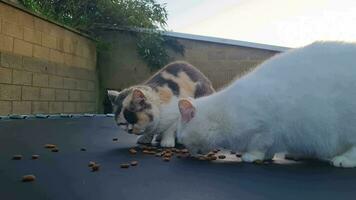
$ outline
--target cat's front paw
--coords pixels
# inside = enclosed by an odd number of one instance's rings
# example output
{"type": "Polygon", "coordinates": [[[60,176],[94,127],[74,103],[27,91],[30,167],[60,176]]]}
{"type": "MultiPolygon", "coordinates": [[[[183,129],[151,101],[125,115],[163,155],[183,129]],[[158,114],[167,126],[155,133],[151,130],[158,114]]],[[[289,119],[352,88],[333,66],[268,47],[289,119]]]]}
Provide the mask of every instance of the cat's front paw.
{"type": "Polygon", "coordinates": [[[151,144],[153,137],[149,135],[143,135],[139,137],[137,141],[138,144],[151,144]]]}
{"type": "Polygon", "coordinates": [[[338,156],[334,157],[331,161],[331,164],[336,167],[350,168],[355,167],[356,167],[356,160],[352,160],[348,158],[345,156],[338,156]]]}
{"type": "Polygon", "coordinates": [[[246,162],[250,162],[251,164],[251,162],[262,161],[264,160],[264,153],[260,152],[256,152],[258,151],[254,152],[247,152],[243,154],[241,158],[242,160],[242,161],[246,162]]]}
{"type": "Polygon", "coordinates": [[[173,147],[175,146],[175,138],[165,138],[161,140],[160,145],[163,147],[168,147],[166,148],[173,147]]]}

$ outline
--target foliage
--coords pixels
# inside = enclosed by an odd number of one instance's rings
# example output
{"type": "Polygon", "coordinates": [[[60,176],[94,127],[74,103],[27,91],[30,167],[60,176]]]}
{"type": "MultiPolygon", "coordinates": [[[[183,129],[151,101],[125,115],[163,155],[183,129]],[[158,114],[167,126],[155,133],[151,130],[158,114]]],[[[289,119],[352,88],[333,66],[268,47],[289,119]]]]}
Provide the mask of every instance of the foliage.
{"type": "MultiPolygon", "coordinates": [[[[165,47],[165,40],[158,30],[165,30],[167,17],[167,12],[164,4],[156,3],[156,0],[19,0],[25,7],[45,17],[77,29],[90,35],[96,38],[100,38],[98,34],[99,30],[104,27],[135,28],[153,30],[147,33],[138,32],[138,41],[137,45],[139,54],[152,67],[163,66],[169,59],[165,47]]],[[[102,42],[98,42],[102,45],[102,42]]]]}
{"type": "Polygon", "coordinates": [[[169,47],[175,51],[183,55],[184,53],[184,49],[182,45],[178,43],[175,39],[164,37],[162,37],[160,33],[154,31],[152,31],[141,34],[138,35],[138,41],[137,46],[138,52],[141,57],[146,60],[148,64],[152,69],[156,69],[161,67],[168,63],[169,61],[169,56],[166,50],[168,46],[169,47]]]}

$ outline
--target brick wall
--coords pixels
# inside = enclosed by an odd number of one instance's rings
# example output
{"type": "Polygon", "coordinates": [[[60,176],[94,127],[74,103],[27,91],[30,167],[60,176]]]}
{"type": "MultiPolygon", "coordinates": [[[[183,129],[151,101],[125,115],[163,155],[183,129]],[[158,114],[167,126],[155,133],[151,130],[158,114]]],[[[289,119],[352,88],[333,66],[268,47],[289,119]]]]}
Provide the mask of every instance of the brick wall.
{"type": "Polygon", "coordinates": [[[16,7],[3,1],[0,1],[0,115],[15,114],[60,113],[74,113],[97,112],[97,93],[96,52],[95,43],[90,39],[72,30],[41,18],[16,7]]]}

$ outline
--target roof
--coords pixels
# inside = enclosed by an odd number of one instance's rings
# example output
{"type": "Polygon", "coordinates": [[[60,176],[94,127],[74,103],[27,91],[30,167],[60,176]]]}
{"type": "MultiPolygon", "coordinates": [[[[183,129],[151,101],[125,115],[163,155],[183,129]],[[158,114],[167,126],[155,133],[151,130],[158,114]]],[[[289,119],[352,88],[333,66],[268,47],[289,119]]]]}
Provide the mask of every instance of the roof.
{"type": "Polygon", "coordinates": [[[220,44],[224,44],[238,46],[254,48],[268,50],[282,52],[290,49],[291,48],[278,46],[263,44],[250,42],[237,40],[227,39],[215,37],[206,36],[198,35],[183,33],[167,31],[163,33],[164,35],[179,38],[185,39],[202,41],[207,42],[211,42],[220,44]]]}

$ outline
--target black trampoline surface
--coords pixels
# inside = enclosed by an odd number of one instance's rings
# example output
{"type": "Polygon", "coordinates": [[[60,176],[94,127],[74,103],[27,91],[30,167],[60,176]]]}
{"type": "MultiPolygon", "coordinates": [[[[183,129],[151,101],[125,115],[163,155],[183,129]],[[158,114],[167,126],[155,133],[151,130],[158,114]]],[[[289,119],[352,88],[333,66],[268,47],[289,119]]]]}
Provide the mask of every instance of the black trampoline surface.
{"type": "Polygon", "coordinates": [[[194,159],[180,159],[175,157],[169,162],[165,162],[160,158],[139,153],[134,156],[128,153],[129,148],[135,146],[136,136],[120,133],[112,118],[99,116],[64,119],[0,120],[0,200],[33,199],[38,200],[47,199],[67,200],[71,199],[88,200],[93,199],[97,200],[156,199],[174,200],[181,199],[188,200],[235,199],[354,199],[356,192],[356,169],[343,169],[331,167],[327,163],[315,162],[287,162],[283,164],[275,163],[260,165],[236,162],[217,162],[201,161],[194,159]],[[100,172],[91,172],[87,165],[89,161],[95,161],[101,164],[100,172]],[[120,164],[137,159],[140,165],[127,169],[121,169],[120,164]],[[37,177],[35,181],[25,183],[20,180],[24,174],[33,174],[37,177]],[[46,143],[52,143],[58,146],[60,152],[54,153],[43,147],[46,143]],[[21,160],[11,160],[14,154],[21,154],[25,157],[21,160]],[[31,160],[31,154],[39,154],[40,158],[36,160],[31,160]],[[119,141],[112,141],[116,136],[119,141]],[[84,147],[87,151],[80,151],[84,147]]]}

